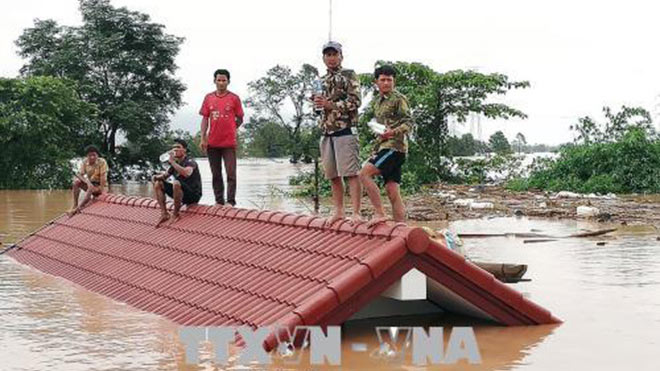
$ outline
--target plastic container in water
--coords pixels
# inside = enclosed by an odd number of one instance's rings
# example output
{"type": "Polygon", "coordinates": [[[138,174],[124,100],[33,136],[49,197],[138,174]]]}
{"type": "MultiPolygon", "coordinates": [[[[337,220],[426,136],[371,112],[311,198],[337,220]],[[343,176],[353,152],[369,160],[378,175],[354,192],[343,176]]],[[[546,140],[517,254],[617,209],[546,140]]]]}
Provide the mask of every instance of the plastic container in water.
{"type": "Polygon", "coordinates": [[[599,209],[595,207],[585,206],[578,206],[577,209],[577,215],[581,217],[591,217],[595,216],[599,214],[599,209]]]}
{"type": "Polygon", "coordinates": [[[494,208],[494,204],[491,202],[473,202],[468,206],[472,209],[492,209],[494,208]]]}

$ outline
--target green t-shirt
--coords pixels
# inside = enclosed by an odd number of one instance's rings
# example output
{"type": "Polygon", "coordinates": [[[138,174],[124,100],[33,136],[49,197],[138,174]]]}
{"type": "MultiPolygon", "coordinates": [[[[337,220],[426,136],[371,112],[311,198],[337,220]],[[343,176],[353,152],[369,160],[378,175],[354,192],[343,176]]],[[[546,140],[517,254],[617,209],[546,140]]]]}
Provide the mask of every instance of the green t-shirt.
{"type": "Polygon", "coordinates": [[[413,123],[409,106],[406,97],[398,91],[395,90],[383,96],[377,94],[372,101],[372,108],[377,122],[394,131],[394,135],[391,139],[384,140],[379,137],[376,140],[375,152],[389,148],[406,154],[408,150],[408,145],[407,134],[411,131],[413,123]]]}

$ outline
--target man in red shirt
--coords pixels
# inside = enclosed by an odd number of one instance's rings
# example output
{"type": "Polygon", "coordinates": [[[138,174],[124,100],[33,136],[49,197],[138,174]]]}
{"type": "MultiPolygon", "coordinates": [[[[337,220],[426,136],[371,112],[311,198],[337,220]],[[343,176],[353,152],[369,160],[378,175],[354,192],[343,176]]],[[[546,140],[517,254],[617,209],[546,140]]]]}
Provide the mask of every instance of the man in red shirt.
{"type": "Polygon", "coordinates": [[[223,174],[222,176],[222,162],[224,161],[227,177],[228,188],[226,202],[231,205],[235,206],[236,180],[236,147],[237,143],[236,136],[237,128],[242,124],[244,114],[240,98],[235,94],[227,90],[230,79],[230,72],[224,69],[219,69],[214,72],[214,79],[216,90],[206,95],[199,112],[203,117],[201,123],[201,147],[208,155],[209,164],[212,172],[212,182],[216,204],[225,205],[223,174]]]}

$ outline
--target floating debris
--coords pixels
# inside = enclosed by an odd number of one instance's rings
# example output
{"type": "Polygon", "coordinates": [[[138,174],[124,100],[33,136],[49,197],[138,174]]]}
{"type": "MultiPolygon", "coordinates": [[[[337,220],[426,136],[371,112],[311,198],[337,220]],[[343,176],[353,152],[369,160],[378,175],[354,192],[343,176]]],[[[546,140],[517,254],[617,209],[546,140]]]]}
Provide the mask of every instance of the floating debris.
{"type": "Polygon", "coordinates": [[[577,216],[582,217],[593,217],[599,214],[600,212],[599,208],[588,206],[578,206],[577,209],[577,216]]]}
{"type": "Polygon", "coordinates": [[[528,240],[523,240],[523,243],[527,244],[532,243],[539,243],[548,242],[557,241],[557,239],[526,239],[528,240]]]}

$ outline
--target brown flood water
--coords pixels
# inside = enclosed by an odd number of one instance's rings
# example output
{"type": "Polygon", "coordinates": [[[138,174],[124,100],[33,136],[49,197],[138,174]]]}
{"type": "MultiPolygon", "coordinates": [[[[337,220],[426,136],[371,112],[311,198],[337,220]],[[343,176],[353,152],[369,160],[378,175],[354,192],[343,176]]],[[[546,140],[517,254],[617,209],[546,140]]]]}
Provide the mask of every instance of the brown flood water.
{"type": "MultiPolygon", "coordinates": [[[[565,322],[559,326],[503,327],[450,316],[423,316],[350,322],[342,327],[342,370],[366,369],[421,370],[426,368],[413,366],[409,356],[401,363],[381,359],[374,352],[378,347],[374,326],[445,326],[445,334],[455,325],[473,326],[482,361],[480,365],[469,365],[464,360],[455,365],[441,365],[428,368],[442,370],[466,369],[483,370],[525,369],[540,370],[622,370],[659,370],[660,364],[656,357],[660,344],[660,242],[656,241],[657,231],[651,227],[637,226],[620,229],[610,237],[587,239],[565,239],[539,244],[523,244],[521,239],[505,238],[473,239],[464,241],[468,257],[480,261],[529,264],[527,277],[533,280],[511,286],[550,311],[565,322]],[[353,352],[350,343],[366,342],[368,352],[353,352]],[[596,246],[597,241],[606,241],[606,246],[596,246]]],[[[90,292],[62,279],[43,274],[0,255],[0,370],[167,370],[260,369],[238,365],[234,360],[230,366],[215,365],[204,351],[199,365],[186,364],[178,326],[167,320],[90,292]]],[[[70,193],[66,191],[0,191],[0,232],[5,243],[16,241],[70,207],[70,193]]],[[[272,185],[283,191],[288,191],[287,178],[298,170],[283,160],[240,160],[238,206],[308,212],[309,205],[283,197],[272,185]]],[[[552,235],[567,235],[583,229],[596,229],[605,227],[576,221],[532,220],[524,217],[455,221],[449,226],[453,231],[489,233],[541,231],[552,235]]],[[[150,195],[148,185],[113,185],[112,191],[136,195],[150,195]]],[[[212,195],[207,164],[201,160],[202,176],[206,181],[203,203],[212,203],[212,195]]],[[[327,369],[302,362],[304,366],[294,367],[277,363],[270,369],[327,369]]],[[[446,227],[438,223],[425,223],[432,227],[446,227]]]]}

